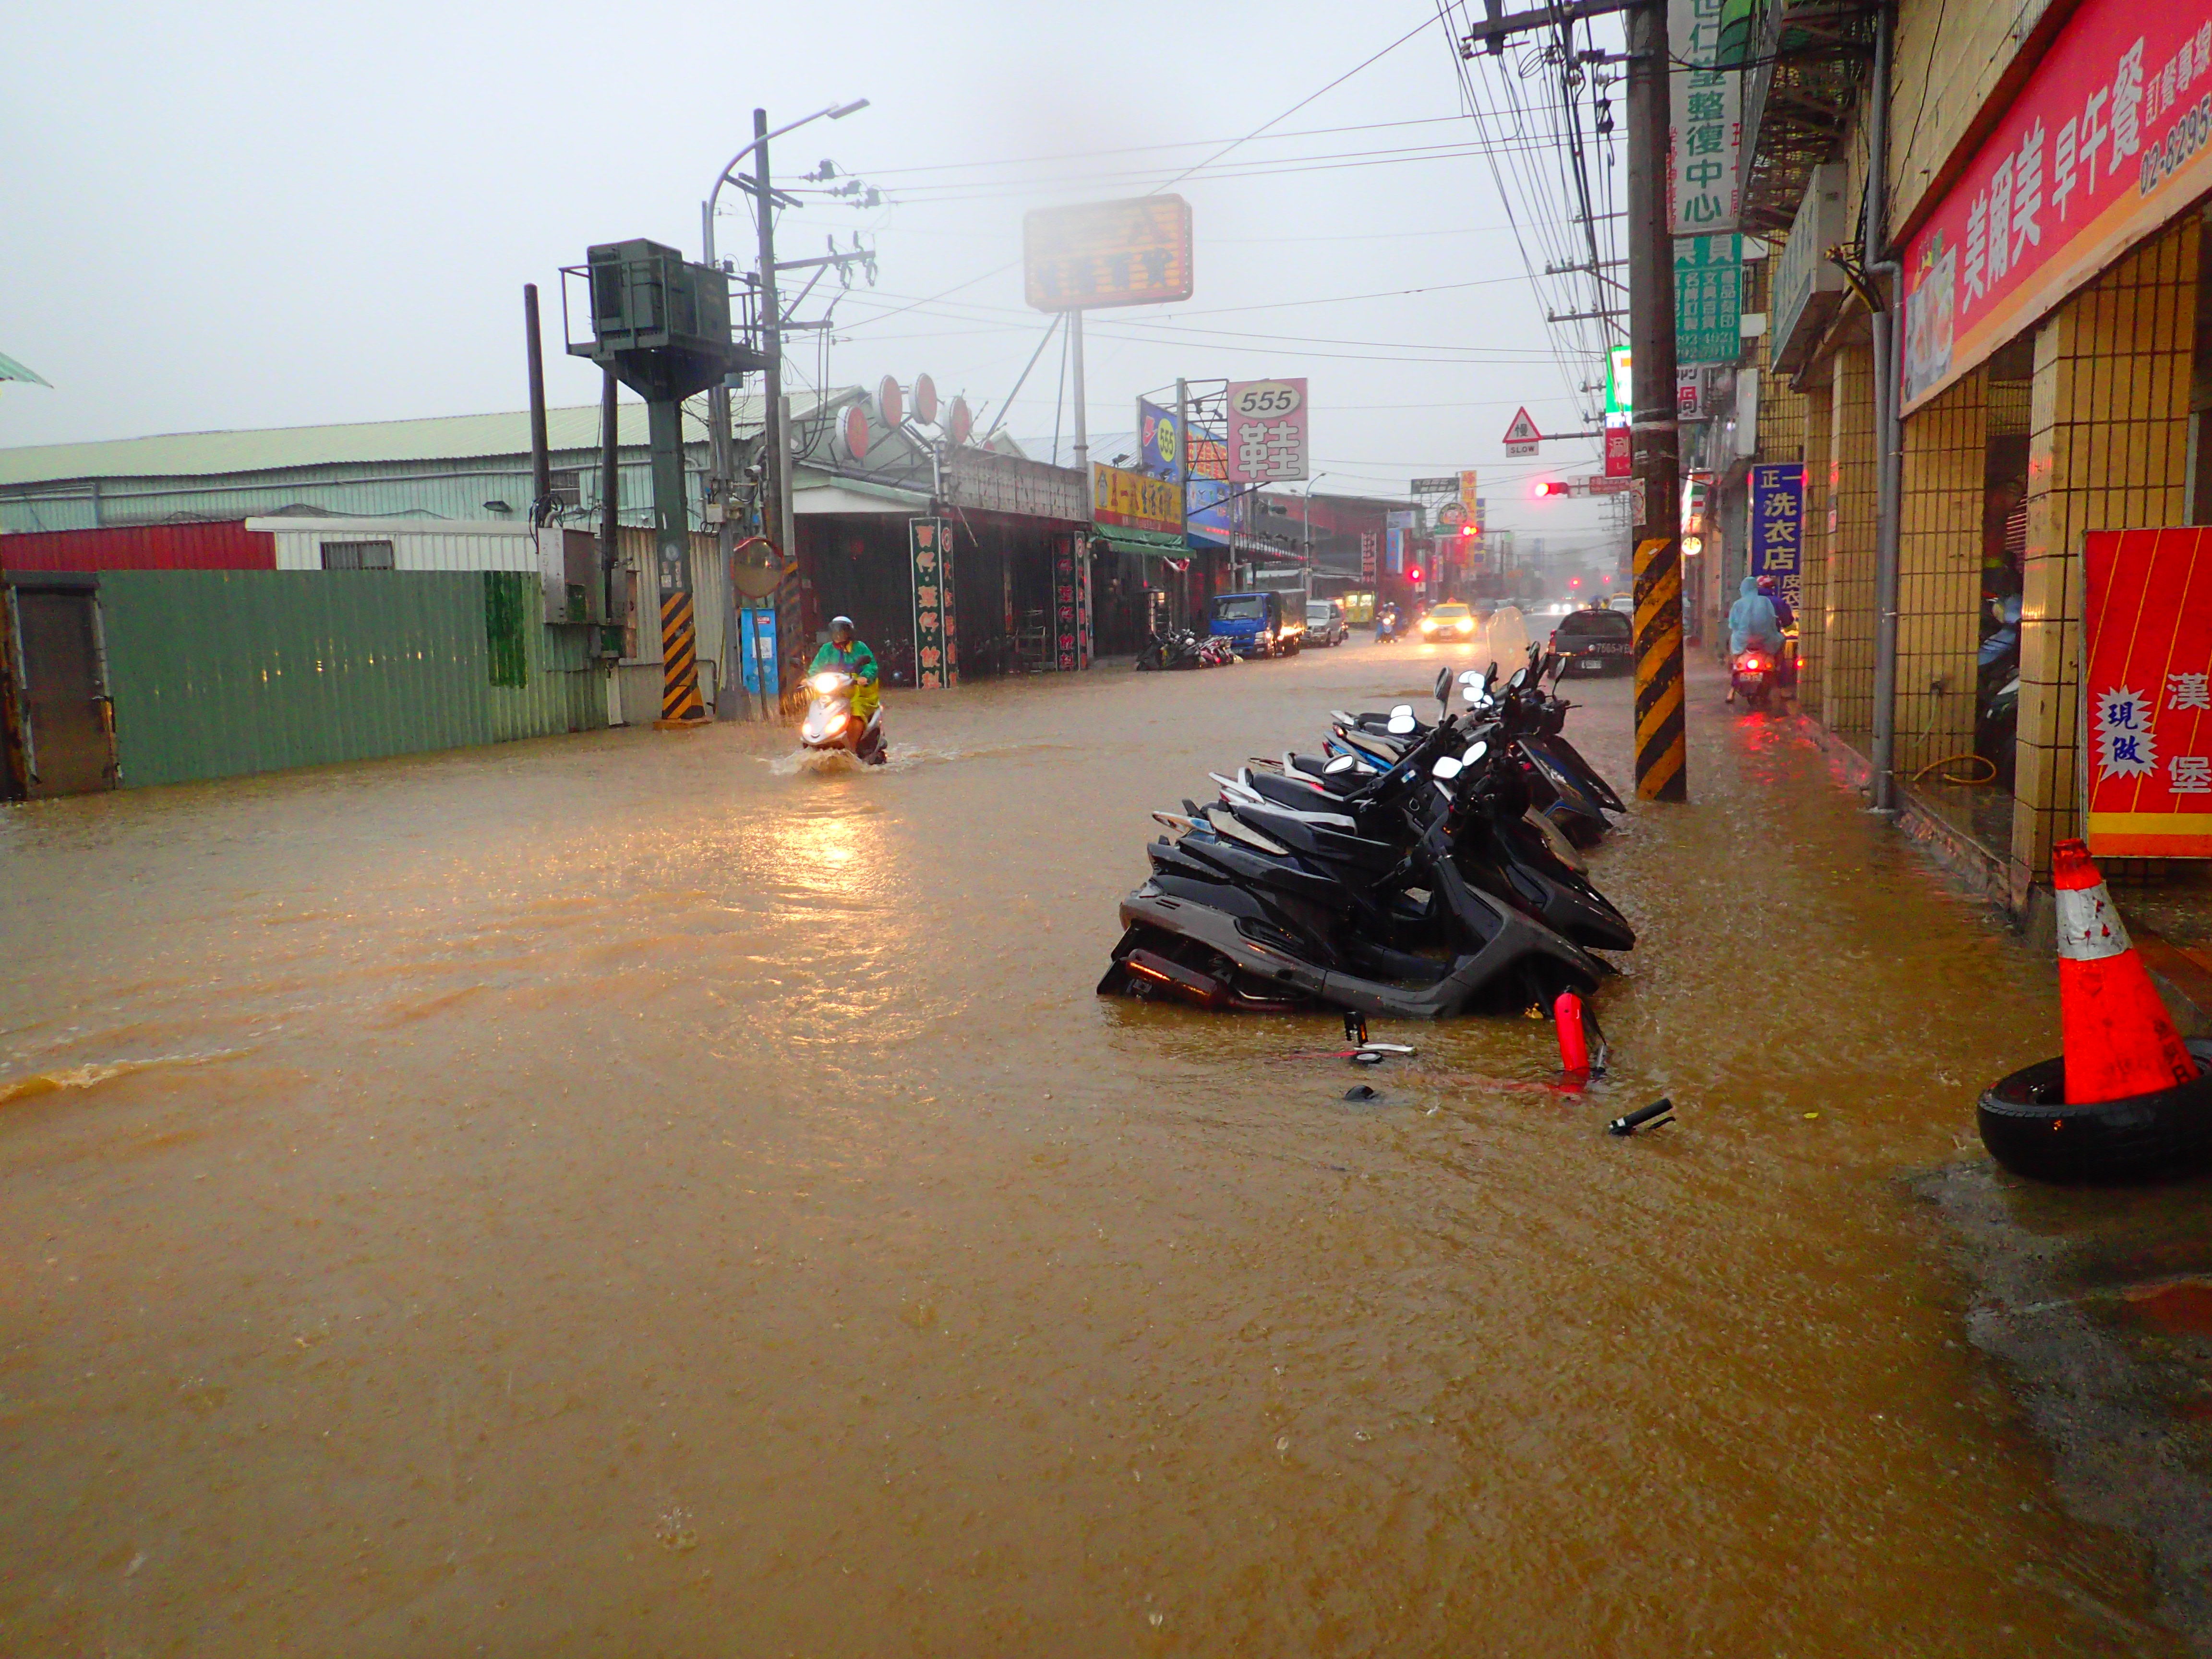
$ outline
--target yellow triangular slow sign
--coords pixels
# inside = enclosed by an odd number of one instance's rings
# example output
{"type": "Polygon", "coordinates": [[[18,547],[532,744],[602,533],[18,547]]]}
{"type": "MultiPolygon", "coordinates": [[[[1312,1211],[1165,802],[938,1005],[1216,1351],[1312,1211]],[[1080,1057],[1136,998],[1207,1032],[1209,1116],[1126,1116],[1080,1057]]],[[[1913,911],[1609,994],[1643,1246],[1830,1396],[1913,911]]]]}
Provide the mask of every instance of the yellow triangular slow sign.
{"type": "Polygon", "coordinates": [[[1504,441],[1509,444],[1533,444],[1541,441],[1541,434],[1524,406],[1517,410],[1516,414],[1505,433],[1504,441]]]}

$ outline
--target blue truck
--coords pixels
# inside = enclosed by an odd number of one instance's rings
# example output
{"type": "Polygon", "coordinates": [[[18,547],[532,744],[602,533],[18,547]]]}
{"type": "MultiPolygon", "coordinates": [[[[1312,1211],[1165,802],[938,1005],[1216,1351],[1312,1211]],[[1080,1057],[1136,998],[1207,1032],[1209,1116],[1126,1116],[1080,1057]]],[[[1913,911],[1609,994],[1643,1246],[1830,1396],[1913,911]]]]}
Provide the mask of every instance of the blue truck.
{"type": "Polygon", "coordinates": [[[1273,591],[1258,591],[1215,595],[1209,606],[1210,634],[1226,640],[1239,657],[1295,655],[1301,647],[1304,629],[1302,595],[1273,591]]]}

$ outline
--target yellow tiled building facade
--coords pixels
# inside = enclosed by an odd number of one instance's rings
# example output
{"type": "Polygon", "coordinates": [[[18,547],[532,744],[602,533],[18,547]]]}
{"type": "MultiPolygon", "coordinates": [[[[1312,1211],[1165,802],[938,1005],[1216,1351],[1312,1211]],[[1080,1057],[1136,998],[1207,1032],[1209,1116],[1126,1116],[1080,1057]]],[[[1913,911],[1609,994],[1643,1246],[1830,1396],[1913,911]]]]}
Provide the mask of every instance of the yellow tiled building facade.
{"type": "MultiPolygon", "coordinates": [[[[2206,471],[2193,432],[2212,400],[2212,357],[2198,347],[2212,320],[2201,315],[2203,202],[2154,223],[2090,279],[1900,422],[1893,775],[1901,787],[1973,750],[1988,685],[1978,683],[1978,650],[2016,591],[2020,627],[2018,732],[2008,746],[2013,796],[2009,843],[1989,848],[2003,861],[2015,909],[2047,876],[2053,841],[2080,833],[2082,536],[2092,530],[2186,525],[2212,504],[2212,490],[2191,488],[2192,471],[2206,471]]],[[[1795,377],[1778,386],[1791,411],[1762,444],[1763,458],[1805,461],[1807,541],[1801,637],[1801,707],[1849,747],[1868,755],[1874,714],[1878,471],[1875,362],[1866,306],[1847,295],[1795,377]]],[[[1897,13],[1888,236],[1901,246],[1959,176],[1959,147],[1986,125],[1990,100],[2018,85],[2003,50],[1972,52],[1946,70],[1955,39],[2043,50],[2045,7],[1905,0],[1897,13]]],[[[1867,100],[1833,157],[1848,164],[1854,202],[1865,172],[1867,100]]]]}

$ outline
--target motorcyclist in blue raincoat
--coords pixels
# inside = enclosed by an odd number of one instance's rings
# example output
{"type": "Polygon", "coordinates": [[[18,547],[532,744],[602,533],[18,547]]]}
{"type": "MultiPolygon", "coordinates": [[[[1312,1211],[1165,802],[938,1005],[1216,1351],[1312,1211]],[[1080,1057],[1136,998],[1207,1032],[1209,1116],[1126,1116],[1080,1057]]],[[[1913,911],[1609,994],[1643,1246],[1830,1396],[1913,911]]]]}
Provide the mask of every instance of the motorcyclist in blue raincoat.
{"type": "Polygon", "coordinates": [[[1747,575],[1741,583],[1741,596],[1729,612],[1731,657],[1760,644],[1770,652],[1778,654],[1782,642],[1782,628],[1773,601],[1759,592],[1757,579],[1747,575]]]}

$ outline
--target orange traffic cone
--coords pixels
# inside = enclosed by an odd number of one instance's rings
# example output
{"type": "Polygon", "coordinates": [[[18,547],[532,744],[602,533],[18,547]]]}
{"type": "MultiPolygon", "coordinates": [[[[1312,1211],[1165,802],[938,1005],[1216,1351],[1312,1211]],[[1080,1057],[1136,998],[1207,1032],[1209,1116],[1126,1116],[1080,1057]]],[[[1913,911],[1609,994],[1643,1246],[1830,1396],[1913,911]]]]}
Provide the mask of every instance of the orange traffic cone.
{"type": "Polygon", "coordinates": [[[2084,842],[2069,839],[2052,849],[2052,878],[2057,902],[2066,1104],[2087,1104],[2164,1091],[2197,1078],[2197,1071],[2134,948],[2084,842]]]}

